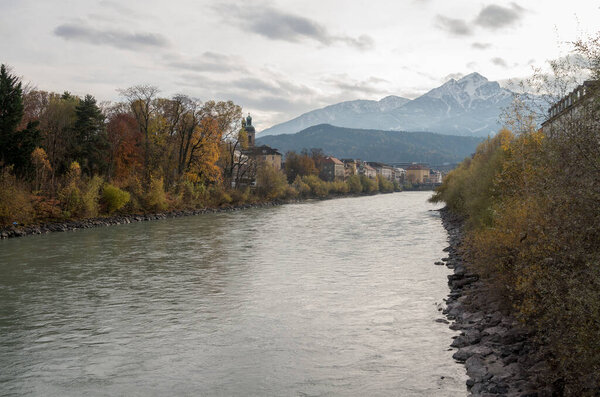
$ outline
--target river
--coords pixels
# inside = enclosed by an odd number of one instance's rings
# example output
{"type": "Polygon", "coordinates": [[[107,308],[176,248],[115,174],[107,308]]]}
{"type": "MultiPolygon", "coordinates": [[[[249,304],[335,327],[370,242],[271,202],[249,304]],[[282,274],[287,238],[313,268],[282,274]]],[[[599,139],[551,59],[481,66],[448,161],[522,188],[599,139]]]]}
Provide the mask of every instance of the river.
{"type": "Polygon", "coordinates": [[[406,192],[376,196],[318,201],[225,213],[220,213],[20,238],[0,241],[0,395],[77,396],[81,395],[356,396],[466,396],[464,367],[454,362],[448,347],[455,332],[435,320],[443,318],[438,309],[447,293],[448,268],[432,265],[443,256],[447,238],[434,205],[425,202],[432,192],[406,192]]]}

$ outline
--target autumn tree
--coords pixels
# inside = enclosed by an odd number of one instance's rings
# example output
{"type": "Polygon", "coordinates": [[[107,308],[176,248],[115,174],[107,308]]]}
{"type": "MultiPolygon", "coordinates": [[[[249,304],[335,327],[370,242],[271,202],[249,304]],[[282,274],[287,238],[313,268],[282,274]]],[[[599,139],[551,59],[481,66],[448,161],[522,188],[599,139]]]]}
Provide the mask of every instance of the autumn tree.
{"type": "Polygon", "coordinates": [[[316,175],[319,173],[315,165],[313,158],[309,156],[306,152],[299,154],[293,151],[289,151],[291,152],[286,153],[284,165],[285,170],[289,184],[295,180],[297,176],[316,175]]]}
{"type": "Polygon", "coordinates": [[[131,111],[137,121],[140,132],[144,138],[144,179],[148,184],[150,180],[150,159],[151,153],[150,140],[152,119],[155,108],[155,100],[159,90],[157,87],[149,85],[137,85],[123,90],[119,90],[120,94],[128,100],[131,111]]]}
{"type": "Polygon", "coordinates": [[[125,180],[130,176],[134,176],[143,171],[143,147],[142,149],[143,136],[138,127],[137,121],[134,116],[117,106],[110,112],[107,125],[108,157],[109,167],[108,174],[118,180],[125,180]]]}
{"type": "Polygon", "coordinates": [[[234,182],[244,163],[247,162],[247,157],[243,156],[241,151],[247,148],[247,134],[241,127],[242,110],[240,106],[236,105],[231,101],[223,102],[208,101],[204,105],[206,115],[210,115],[215,120],[217,128],[221,137],[221,144],[219,160],[219,164],[223,171],[224,181],[228,187],[234,182]]]}
{"type": "Polygon", "coordinates": [[[73,127],[76,120],[76,108],[79,100],[67,93],[61,95],[51,93],[48,103],[41,116],[40,121],[40,125],[42,132],[43,147],[44,147],[51,165],[51,183],[54,188],[56,185],[56,177],[67,172],[70,166],[71,162],[69,158],[69,148],[73,138],[73,127]]]}

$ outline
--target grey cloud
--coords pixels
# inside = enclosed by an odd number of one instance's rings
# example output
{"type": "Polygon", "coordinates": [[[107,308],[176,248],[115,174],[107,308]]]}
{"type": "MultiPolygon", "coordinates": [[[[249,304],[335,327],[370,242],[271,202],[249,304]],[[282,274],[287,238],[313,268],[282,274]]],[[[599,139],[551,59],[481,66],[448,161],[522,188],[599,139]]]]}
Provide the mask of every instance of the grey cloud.
{"type": "Polygon", "coordinates": [[[374,42],[370,36],[362,35],[357,38],[345,35],[334,35],[323,25],[306,17],[279,10],[268,5],[245,5],[241,7],[231,3],[226,3],[214,7],[225,19],[235,18],[234,24],[238,24],[246,29],[269,39],[293,42],[299,42],[307,39],[316,41],[327,46],[337,43],[342,43],[361,50],[367,50],[373,48],[374,42]]]}
{"type": "Polygon", "coordinates": [[[388,81],[377,77],[371,77],[368,79],[360,81],[350,79],[346,76],[342,75],[343,76],[337,76],[327,79],[326,82],[340,90],[345,93],[374,94],[380,94],[384,91],[376,86],[379,84],[388,82],[388,81]]]}
{"type": "Polygon", "coordinates": [[[500,66],[504,68],[507,68],[508,66],[507,62],[503,59],[499,57],[495,57],[491,59],[491,61],[492,63],[498,66],[500,66]]]}
{"type": "Polygon", "coordinates": [[[467,36],[472,34],[472,30],[465,20],[446,17],[441,15],[436,15],[436,26],[441,29],[458,36],[467,36]]]}
{"type": "Polygon", "coordinates": [[[473,43],[472,43],[471,47],[475,49],[484,50],[489,48],[493,45],[490,43],[485,43],[475,42],[473,43]]]}
{"type": "Polygon", "coordinates": [[[113,10],[123,14],[132,15],[137,15],[137,12],[132,9],[121,4],[117,2],[108,0],[103,0],[99,2],[99,5],[104,6],[102,7],[113,9],[113,10]]]}
{"type": "Polygon", "coordinates": [[[511,3],[510,7],[505,7],[494,4],[484,7],[476,18],[475,23],[480,26],[493,30],[512,25],[519,21],[526,10],[515,3],[511,3]]]}
{"type": "Polygon", "coordinates": [[[167,48],[169,44],[166,38],[159,34],[149,33],[132,33],[119,30],[102,30],[71,23],[72,24],[64,24],[60,25],[54,29],[53,34],[66,40],[73,40],[96,45],[106,45],[122,49],[135,50],[145,49],[150,47],[159,48],[167,48]]]}
{"type": "Polygon", "coordinates": [[[212,52],[205,52],[199,58],[193,59],[183,59],[177,56],[171,55],[165,56],[168,66],[176,69],[180,69],[198,72],[224,73],[237,72],[245,72],[246,69],[243,65],[241,60],[230,56],[212,52]]]}
{"type": "Polygon", "coordinates": [[[452,73],[447,75],[441,80],[444,82],[445,82],[452,79],[458,80],[463,77],[464,77],[464,74],[460,73],[452,73]]]}

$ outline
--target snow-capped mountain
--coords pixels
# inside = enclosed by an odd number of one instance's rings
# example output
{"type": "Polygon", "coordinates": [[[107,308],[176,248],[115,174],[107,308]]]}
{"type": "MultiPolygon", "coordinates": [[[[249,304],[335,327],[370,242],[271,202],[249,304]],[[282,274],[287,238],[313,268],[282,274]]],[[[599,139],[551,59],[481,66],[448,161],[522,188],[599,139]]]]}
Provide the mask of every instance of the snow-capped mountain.
{"type": "Polygon", "coordinates": [[[512,101],[514,93],[507,89],[477,73],[472,73],[458,80],[452,79],[440,86],[413,100],[394,96],[389,96],[378,101],[359,100],[339,103],[309,112],[289,121],[276,125],[261,132],[260,136],[296,133],[308,127],[324,123],[342,127],[386,130],[425,131],[454,135],[485,136],[494,134],[500,129],[499,115],[512,101]]]}
{"type": "Polygon", "coordinates": [[[389,112],[399,108],[411,100],[396,96],[388,96],[379,101],[369,100],[356,100],[343,102],[308,112],[298,117],[291,120],[274,126],[262,131],[259,136],[286,134],[295,133],[315,125],[324,124],[329,124],[337,126],[359,128],[370,128],[387,130],[389,125],[393,125],[396,121],[393,115],[389,114],[389,112]]]}

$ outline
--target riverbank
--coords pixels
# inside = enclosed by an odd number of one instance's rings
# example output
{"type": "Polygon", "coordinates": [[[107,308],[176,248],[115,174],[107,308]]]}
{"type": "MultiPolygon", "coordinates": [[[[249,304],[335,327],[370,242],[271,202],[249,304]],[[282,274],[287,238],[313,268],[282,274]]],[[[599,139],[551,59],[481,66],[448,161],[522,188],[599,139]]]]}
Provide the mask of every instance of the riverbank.
{"type": "Polygon", "coordinates": [[[467,387],[473,396],[494,395],[542,397],[552,395],[552,390],[543,384],[543,379],[547,378],[549,368],[532,340],[532,332],[509,314],[505,302],[488,280],[484,280],[469,270],[469,264],[464,261],[461,254],[461,243],[463,236],[463,220],[445,208],[440,211],[443,224],[448,233],[449,246],[444,250],[449,254],[444,260],[445,265],[454,271],[448,282],[451,291],[447,299],[444,313],[452,323],[449,328],[462,331],[460,335],[454,339],[451,346],[458,349],[453,355],[454,359],[464,364],[468,375],[467,387]]]}
{"type": "Polygon", "coordinates": [[[4,239],[51,233],[52,232],[63,232],[107,226],[117,225],[187,216],[192,216],[210,213],[230,212],[243,210],[253,208],[261,208],[278,206],[283,204],[298,203],[313,200],[329,200],[339,198],[368,196],[373,194],[347,194],[316,198],[312,197],[308,198],[280,199],[264,202],[252,203],[236,205],[227,205],[219,207],[207,207],[198,209],[186,210],[175,210],[157,213],[123,214],[112,216],[101,217],[82,219],[73,219],[29,225],[19,225],[0,227],[0,240],[4,239]]]}
{"type": "Polygon", "coordinates": [[[298,202],[301,200],[278,200],[276,201],[212,208],[209,207],[205,208],[190,210],[175,210],[166,212],[147,214],[130,214],[75,220],[68,220],[32,225],[26,225],[12,226],[0,228],[0,239],[20,237],[31,235],[44,234],[52,232],[61,232],[72,231],[97,227],[117,225],[179,217],[199,215],[209,213],[230,212],[253,208],[271,207],[294,202],[298,202]]]}

